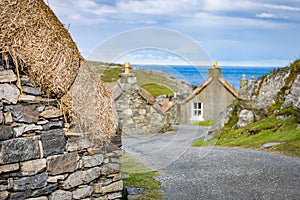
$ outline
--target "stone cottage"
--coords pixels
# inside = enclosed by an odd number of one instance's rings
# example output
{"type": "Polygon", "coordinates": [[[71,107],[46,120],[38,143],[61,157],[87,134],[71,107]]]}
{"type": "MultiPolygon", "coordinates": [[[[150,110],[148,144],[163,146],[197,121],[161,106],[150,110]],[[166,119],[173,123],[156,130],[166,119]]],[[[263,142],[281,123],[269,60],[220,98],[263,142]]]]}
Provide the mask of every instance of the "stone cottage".
{"type": "Polygon", "coordinates": [[[238,92],[221,76],[222,68],[217,67],[217,62],[215,62],[213,67],[208,69],[209,73],[209,77],[199,86],[193,91],[193,93],[178,103],[177,108],[177,121],[182,124],[188,124],[201,121],[208,120],[216,119],[220,113],[238,97],[238,92]]]}
{"type": "Polygon", "coordinates": [[[125,62],[125,73],[120,74],[120,78],[117,83],[110,87],[113,91],[113,97],[115,101],[116,108],[122,128],[123,134],[135,135],[154,134],[162,132],[165,132],[170,129],[171,125],[170,114],[168,111],[170,110],[172,106],[168,105],[167,108],[159,103],[149,92],[142,88],[137,85],[137,79],[135,74],[130,68],[130,64],[125,62]]]}

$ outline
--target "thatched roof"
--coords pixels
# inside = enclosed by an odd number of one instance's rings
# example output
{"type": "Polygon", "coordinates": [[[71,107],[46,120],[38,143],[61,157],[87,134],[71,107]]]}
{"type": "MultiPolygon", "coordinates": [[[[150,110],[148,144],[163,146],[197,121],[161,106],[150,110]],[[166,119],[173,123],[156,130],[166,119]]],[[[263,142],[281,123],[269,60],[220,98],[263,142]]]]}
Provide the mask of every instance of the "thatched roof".
{"type": "Polygon", "coordinates": [[[1,19],[0,30],[0,51],[4,54],[10,54],[17,68],[16,69],[20,68],[22,72],[28,74],[31,80],[41,87],[44,92],[54,99],[59,99],[67,108],[68,112],[72,118],[72,122],[77,129],[72,130],[81,133],[90,134],[92,139],[103,140],[112,138],[116,132],[117,124],[117,120],[110,94],[97,75],[95,71],[88,66],[79,52],[76,45],[68,32],[49,7],[45,4],[43,0],[0,0],[0,15],[1,19]]]}
{"type": "Polygon", "coordinates": [[[73,83],[77,75],[82,59],[76,45],[68,32],[49,7],[45,4],[43,0],[0,0],[0,15],[1,19],[0,30],[0,46],[4,52],[8,52],[18,64],[22,66],[23,71],[29,74],[30,78],[46,92],[50,94],[62,96],[67,92],[73,83]]]}

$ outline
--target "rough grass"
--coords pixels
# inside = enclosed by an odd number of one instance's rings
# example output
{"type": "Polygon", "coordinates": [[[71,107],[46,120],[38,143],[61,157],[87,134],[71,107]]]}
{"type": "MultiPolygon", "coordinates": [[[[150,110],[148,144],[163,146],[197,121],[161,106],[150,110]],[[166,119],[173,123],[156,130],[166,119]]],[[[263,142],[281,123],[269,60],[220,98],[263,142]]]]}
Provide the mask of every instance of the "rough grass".
{"type": "Polygon", "coordinates": [[[216,121],[215,119],[211,120],[207,120],[203,121],[197,123],[196,125],[201,126],[209,127],[214,125],[216,121]]]}
{"type": "Polygon", "coordinates": [[[194,142],[192,146],[206,146],[212,144],[219,146],[248,148],[262,150],[277,152],[282,153],[288,155],[300,157],[300,130],[296,128],[298,124],[294,116],[291,116],[285,119],[277,120],[275,115],[270,117],[251,124],[244,128],[236,129],[225,128],[221,134],[219,139],[215,139],[207,143],[203,141],[203,139],[194,142]],[[260,148],[262,145],[271,142],[283,142],[283,144],[272,147],[265,149],[260,148]]]}
{"type": "Polygon", "coordinates": [[[130,177],[125,179],[124,180],[124,186],[140,188],[144,188],[147,190],[144,192],[145,196],[144,200],[159,200],[163,199],[163,195],[160,190],[160,182],[156,180],[155,181],[155,177],[159,176],[158,172],[152,170],[148,168],[138,160],[138,159],[127,153],[125,153],[121,158],[122,168],[121,173],[130,175],[130,177]]]}
{"type": "Polygon", "coordinates": [[[149,92],[152,96],[156,97],[162,95],[167,95],[172,96],[173,94],[173,92],[168,88],[162,85],[161,85],[154,83],[150,83],[148,84],[142,85],[142,89],[143,88],[149,92]]]}

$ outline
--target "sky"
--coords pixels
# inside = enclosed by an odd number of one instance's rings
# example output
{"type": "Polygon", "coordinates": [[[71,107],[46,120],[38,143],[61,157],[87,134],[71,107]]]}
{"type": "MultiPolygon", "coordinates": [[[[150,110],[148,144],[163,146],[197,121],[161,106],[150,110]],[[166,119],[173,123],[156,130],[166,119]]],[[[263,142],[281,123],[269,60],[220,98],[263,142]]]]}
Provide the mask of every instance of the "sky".
{"type": "Polygon", "coordinates": [[[255,66],[285,66],[295,60],[300,58],[300,1],[296,0],[62,0],[44,0],[50,7],[69,31],[84,58],[109,62],[113,61],[121,63],[125,61],[140,64],[176,64],[193,63],[204,59],[204,62],[218,61],[220,65],[255,66]],[[195,61],[197,54],[199,59],[195,61]]]}

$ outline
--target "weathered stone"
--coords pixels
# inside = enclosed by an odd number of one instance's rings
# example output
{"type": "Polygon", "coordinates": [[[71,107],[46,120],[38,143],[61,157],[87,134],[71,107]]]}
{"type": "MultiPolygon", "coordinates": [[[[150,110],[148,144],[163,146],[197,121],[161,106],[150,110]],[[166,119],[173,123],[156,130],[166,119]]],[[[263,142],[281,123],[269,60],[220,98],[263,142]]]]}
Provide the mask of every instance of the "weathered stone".
{"type": "Polygon", "coordinates": [[[91,196],[93,192],[93,187],[91,186],[84,186],[86,187],[81,187],[77,189],[72,192],[73,194],[73,199],[81,199],[91,196]]]}
{"type": "Polygon", "coordinates": [[[58,188],[58,184],[56,183],[54,184],[48,184],[47,186],[40,189],[34,190],[32,193],[31,197],[38,197],[40,196],[49,194],[53,192],[58,188]]]}
{"type": "Polygon", "coordinates": [[[296,117],[296,119],[300,124],[300,100],[298,100],[294,105],[294,113],[296,117]]]}
{"type": "Polygon", "coordinates": [[[2,142],[2,145],[0,145],[0,164],[11,163],[22,161],[30,160],[32,159],[36,159],[40,157],[40,154],[38,141],[33,138],[16,138],[18,139],[7,140],[2,142]]]}
{"type": "Polygon", "coordinates": [[[72,192],[62,190],[58,190],[54,192],[49,196],[49,200],[72,200],[72,192]]]}
{"type": "Polygon", "coordinates": [[[77,168],[77,161],[79,158],[77,153],[65,153],[67,154],[59,155],[55,155],[47,158],[47,170],[49,175],[56,175],[69,172],[74,172],[77,168]]]}
{"type": "Polygon", "coordinates": [[[37,87],[23,86],[22,89],[22,91],[28,94],[31,94],[37,96],[42,95],[42,93],[41,89],[37,87]]]}
{"type": "Polygon", "coordinates": [[[67,145],[67,151],[77,151],[89,148],[91,146],[91,142],[90,138],[87,134],[83,134],[79,136],[72,136],[68,137],[67,145]]]}
{"type": "Polygon", "coordinates": [[[48,109],[44,111],[40,114],[41,116],[47,119],[50,118],[54,118],[61,117],[63,115],[60,109],[54,107],[50,107],[50,109],[48,106],[48,109]]]}
{"type": "MultiPolygon", "coordinates": [[[[41,120],[43,121],[38,121],[37,124],[39,125],[45,125],[46,124],[50,121],[46,120],[41,120]]],[[[43,127],[43,130],[47,131],[44,127],[44,126],[43,127]]]]}
{"type": "Polygon", "coordinates": [[[16,164],[1,165],[0,166],[0,174],[3,173],[15,171],[19,169],[19,163],[14,163],[16,164]]]}
{"type": "Polygon", "coordinates": [[[26,75],[22,75],[21,78],[21,82],[22,86],[24,86],[27,85],[25,86],[35,87],[35,83],[29,78],[30,77],[26,75]]]}
{"type": "Polygon", "coordinates": [[[50,121],[52,122],[47,123],[44,125],[43,126],[43,130],[47,131],[53,129],[64,128],[64,122],[62,121],[54,121],[56,122],[50,121]]]}
{"type": "Polygon", "coordinates": [[[42,197],[31,198],[25,199],[28,200],[48,200],[48,197],[44,196],[40,196],[42,197]]]}
{"type": "Polygon", "coordinates": [[[94,183],[93,185],[93,189],[95,194],[99,194],[102,193],[102,187],[101,183],[94,183]]]}
{"type": "Polygon", "coordinates": [[[13,128],[13,130],[15,134],[16,137],[19,137],[24,133],[31,131],[43,130],[43,127],[38,125],[32,124],[27,125],[25,124],[22,124],[18,125],[19,126],[13,128]]]}
{"type": "Polygon", "coordinates": [[[103,165],[101,168],[101,174],[106,175],[114,174],[120,172],[121,166],[120,164],[114,163],[110,163],[103,165]]]}
{"type": "Polygon", "coordinates": [[[22,175],[27,176],[31,176],[43,171],[46,167],[46,159],[39,159],[35,160],[32,160],[20,163],[21,171],[22,175]]]}
{"type": "Polygon", "coordinates": [[[90,167],[99,166],[103,163],[104,159],[103,155],[101,154],[95,154],[97,155],[89,156],[84,156],[82,157],[83,163],[83,167],[90,168],[90,167]]]}
{"type": "Polygon", "coordinates": [[[66,132],[62,129],[53,129],[55,130],[46,131],[42,131],[41,138],[43,148],[45,157],[56,154],[60,154],[64,152],[65,145],[66,141],[65,142],[64,132],[66,132]]]}
{"type": "Polygon", "coordinates": [[[0,124],[3,124],[4,120],[3,112],[4,111],[0,110],[0,124]]]}
{"type": "Polygon", "coordinates": [[[17,77],[15,73],[11,70],[1,70],[0,73],[0,83],[8,83],[12,82],[17,81],[17,77]]]}
{"type": "Polygon", "coordinates": [[[36,96],[30,95],[21,94],[19,97],[19,101],[26,102],[34,102],[36,98],[36,96]]]}
{"type": "Polygon", "coordinates": [[[91,168],[85,171],[77,171],[69,175],[69,177],[65,180],[63,185],[62,185],[64,189],[69,189],[78,186],[78,185],[87,184],[99,177],[101,174],[101,168],[99,167],[94,167],[96,168],[91,168]]]}
{"type": "Polygon", "coordinates": [[[24,199],[29,198],[32,192],[32,191],[28,189],[28,190],[20,192],[18,192],[10,193],[10,195],[9,200],[26,200],[24,199]]]}
{"type": "Polygon", "coordinates": [[[113,193],[106,195],[109,197],[107,198],[111,200],[116,199],[120,199],[122,197],[122,193],[120,192],[116,192],[118,193],[113,193]]]}
{"type": "Polygon", "coordinates": [[[36,123],[39,119],[39,113],[35,105],[17,105],[15,106],[11,106],[10,109],[11,114],[12,112],[13,120],[16,122],[32,123],[36,123]]]}
{"type": "Polygon", "coordinates": [[[2,191],[1,193],[0,191],[0,199],[3,200],[7,199],[9,195],[10,194],[6,191],[2,191]]]}
{"type": "Polygon", "coordinates": [[[59,175],[57,176],[48,176],[47,182],[52,183],[56,183],[60,180],[64,180],[65,179],[67,175],[59,175]]]}
{"type": "Polygon", "coordinates": [[[6,83],[4,84],[0,84],[0,99],[4,99],[11,103],[16,104],[18,100],[18,98],[20,94],[20,92],[18,88],[14,85],[11,85],[6,83]]]}
{"type": "Polygon", "coordinates": [[[102,193],[104,194],[112,192],[122,191],[123,187],[123,181],[121,180],[117,182],[115,182],[107,186],[102,187],[102,193]]]}
{"type": "Polygon", "coordinates": [[[253,123],[254,119],[254,115],[253,111],[247,110],[241,110],[241,111],[238,116],[238,120],[237,125],[238,128],[244,127],[250,124],[251,123],[253,123]]]}
{"type": "Polygon", "coordinates": [[[47,176],[45,173],[41,173],[34,176],[19,178],[21,179],[14,180],[13,185],[13,189],[16,191],[22,191],[30,189],[35,189],[45,187],[47,184],[47,176]]]}
{"type": "Polygon", "coordinates": [[[285,143],[283,142],[272,142],[264,144],[260,147],[263,148],[268,148],[279,145],[285,143]]]}
{"type": "Polygon", "coordinates": [[[13,136],[13,132],[11,126],[9,126],[1,125],[0,128],[0,141],[11,139],[13,136]]]}
{"type": "Polygon", "coordinates": [[[11,112],[6,112],[8,113],[4,113],[4,116],[5,124],[10,124],[14,121],[13,120],[11,112]]]}

